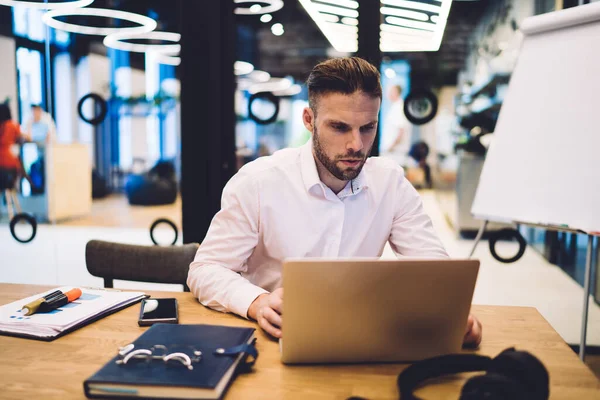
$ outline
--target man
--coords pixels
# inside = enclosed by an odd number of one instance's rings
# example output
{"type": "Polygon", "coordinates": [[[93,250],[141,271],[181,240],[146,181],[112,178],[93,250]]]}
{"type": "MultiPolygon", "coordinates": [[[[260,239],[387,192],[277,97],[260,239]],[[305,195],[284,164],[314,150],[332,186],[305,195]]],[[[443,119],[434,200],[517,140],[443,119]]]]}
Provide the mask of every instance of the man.
{"type": "Polygon", "coordinates": [[[26,132],[31,136],[32,140],[38,144],[38,146],[42,147],[54,141],[56,136],[56,127],[51,115],[43,110],[40,105],[32,105],[31,109],[32,115],[26,125],[26,132]]]}
{"type": "MultiPolygon", "coordinates": [[[[367,158],[375,140],[381,96],[379,73],[375,67],[363,60],[354,57],[328,60],[316,66],[308,77],[309,106],[303,110],[303,123],[312,134],[312,140],[299,149],[285,149],[247,164],[227,183],[222,195],[222,208],[214,217],[206,237],[191,264],[187,283],[193,293],[203,305],[258,321],[260,327],[278,339],[282,336],[283,315],[282,262],[289,257],[376,257],[381,255],[387,240],[399,256],[430,258],[448,258],[447,254],[434,232],[430,219],[424,212],[418,193],[403,176],[403,171],[395,162],[381,158],[367,158]]],[[[481,324],[471,315],[464,342],[476,346],[481,340],[481,324]]]]}
{"type": "Polygon", "coordinates": [[[404,114],[404,103],[402,97],[402,87],[399,85],[392,85],[388,92],[388,98],[390,105],[383,123],[382,130],[382,140],[384,143],[382,154],[386,157],[394,159],[400,166],[407,167],[409,160],[409,153],[411,145],[411,135],[410,126],[404,114]]]}

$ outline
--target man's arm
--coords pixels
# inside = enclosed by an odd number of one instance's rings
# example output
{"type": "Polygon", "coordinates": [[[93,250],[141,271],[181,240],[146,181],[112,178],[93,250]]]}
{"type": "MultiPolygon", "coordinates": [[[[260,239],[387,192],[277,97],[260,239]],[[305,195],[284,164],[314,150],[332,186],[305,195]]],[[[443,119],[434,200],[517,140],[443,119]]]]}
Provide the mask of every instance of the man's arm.
{"type": "Polygon", "coordinates": [[[249,305],[260,295],[268,292],[244,279],[239,273],[245,271],[247,261],[257,244],[259,232],[259,206],[258,193],[255,180],[239,172],[226,186],[223,192],[221,209],[215,216],[211,223],[209,230],[194,259],[190,266],[187,283],[195,297],[204,305],[219,311],[233,312],[247,319],[249,305]]]}
{"type": "Polygon", "coordinates": [[[389,240],[391,246],[396,255],[414,258],[428,258],[432,259],[441,258],[449,258],[447,253],[433,228],[431,220],[424,210],[422,201],[418,193],[406,178],[402,177],[397,188],[397,206],[389,240]]]}

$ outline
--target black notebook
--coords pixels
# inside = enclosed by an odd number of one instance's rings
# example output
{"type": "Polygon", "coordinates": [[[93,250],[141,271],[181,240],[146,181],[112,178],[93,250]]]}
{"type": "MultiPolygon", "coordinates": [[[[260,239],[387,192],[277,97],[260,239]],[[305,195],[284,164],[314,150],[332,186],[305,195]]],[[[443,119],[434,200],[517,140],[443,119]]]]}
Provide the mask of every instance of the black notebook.
{"type": "Polygon", "coordinates": [[[222,397],[241,364],[246,365],[246,358],[250,353],[255,360],[257,355],[254,345],[254,329],[211,325],[189,325],[155,324],[131,344],[120,349],[115,349],[115,356],[100,370],[84,382],[85,395],[90,398],[105,398],[109,397],[130,398],[142,397],[147,398],[176,399],[188,398],[201,399],[218,399],[222,397]]]}

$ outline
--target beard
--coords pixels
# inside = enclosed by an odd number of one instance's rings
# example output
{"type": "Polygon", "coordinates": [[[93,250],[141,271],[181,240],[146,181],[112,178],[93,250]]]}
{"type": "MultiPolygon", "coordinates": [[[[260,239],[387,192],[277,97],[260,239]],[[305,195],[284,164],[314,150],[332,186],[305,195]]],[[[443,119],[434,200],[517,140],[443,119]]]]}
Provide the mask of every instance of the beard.
{"type": "Polygon", "coordinates": [[[313,146],[314,152],[317,158],[322,165],[336,178],[343,181],[347,181],[355,179],[360,173],[366,161],[366,153],[360,152],[355,152],[351,150],[347,153],[343,155],[338,155],[333,158],[329,158],[322,147],[316,126],[315,125],[313,132],[313,146]],[[357,167],[351,168],[353,167],[342,168],[338,166],[338,162],[343,159],[361,159],[361,160],[357,167]]]}

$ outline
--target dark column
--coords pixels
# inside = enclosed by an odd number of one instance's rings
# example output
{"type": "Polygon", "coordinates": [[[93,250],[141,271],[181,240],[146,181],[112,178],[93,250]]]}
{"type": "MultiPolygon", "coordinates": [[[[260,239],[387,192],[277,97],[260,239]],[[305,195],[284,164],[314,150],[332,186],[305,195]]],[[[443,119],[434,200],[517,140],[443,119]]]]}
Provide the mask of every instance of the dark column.
{"type": "MultiPolygon", "coordinates": [[[[380,2],[371,0],[359,0],[359,9],[358,26],[359,30],[358,35],[358,47],[357,56],[367,60],[373,64],[380,70],[382,56],[379,45],[380,37],[380,25],[381,21],[380,10],[380,2]]],[[[380,128],[377,134],[371,155],[375,156],[379,155],[380,128]]]]}
{"type": "Polygon", "coordinates": [[[233,174],[235,167],[235,124],[234,95],[235,85],[233,67],[235,55],[235,24],[233,10],[233,1],[212,0],[194,1],[179,1],[180,6],[182,43],[180,72],[181,86],[181,135],[182,179],[181,183],[183,234],[183,242],[202,242],[214,215],[220,208],[220,200],[223,187],[233,174]]]}

